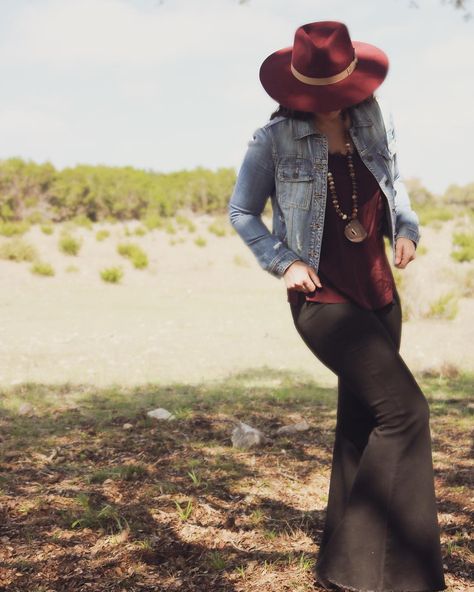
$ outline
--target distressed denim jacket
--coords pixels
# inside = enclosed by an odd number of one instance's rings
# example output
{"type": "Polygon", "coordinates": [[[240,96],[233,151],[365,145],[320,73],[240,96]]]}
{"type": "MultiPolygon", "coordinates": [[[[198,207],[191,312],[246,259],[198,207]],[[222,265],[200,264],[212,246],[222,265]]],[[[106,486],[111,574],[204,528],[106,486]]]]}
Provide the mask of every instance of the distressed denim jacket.
{"type": "MultiPolygon", "coordinates": [[[[246,151],[228,206],[228,213],[231,224],[253,253],[261,267],[277,278],[281,278],[288,267],[296,260],[302,260],[318,272],[327,198],[328,138],[317,130],[314,121],[303,121],[277,116],[255,131],[246,151]],[[272,204],[272,233],[263,222],[261,215],[269,196],[272,204]]],[[[412,210],[407,189],[401,178],[397,163],[396,138],[392,114],[383,100],[376,96],[374,100],[364,102],[349,108],[352,124],[349,132],[362,160],[377,180],[385,201],[386,224],[384,233],[389,239],[395,264],[395,242],[398,237],[408,237],[417,247],[420,237],[418,214],[412,210]]]]}

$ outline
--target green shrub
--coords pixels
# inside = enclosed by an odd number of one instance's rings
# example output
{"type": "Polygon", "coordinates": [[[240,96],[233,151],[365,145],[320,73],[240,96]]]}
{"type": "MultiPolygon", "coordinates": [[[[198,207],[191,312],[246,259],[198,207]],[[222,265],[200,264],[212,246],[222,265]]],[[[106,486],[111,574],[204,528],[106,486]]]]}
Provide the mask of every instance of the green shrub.
{"type": "Polygon", "coordinates": [[[219,237],[222,237],[226,235],[226,230],[223,224],[217,221],[213,221],[208,227],[208,231],[214,234],[219,237]]]}
{"type": "Polygon", "coordinates": [[[416,250],[416,254],[417,256],[426,255],[428,252],[428,250],[426,246],[424,245],[419,245],[416,250]]]}
{"type": "Polygon", "coordinates": [[[155,213],[147,213],[142,220],[143,223],[148,230],[161,229],[164,225],[164,220],[159,214],[155,213]]]}
{"type": "Polygon", "coordinates": [[[139,269],[143,269],[147,267],[148,267],[148,258],[145,252],[144,252],[140,249],[141,250],[136,250],[133,254],[131,258],[131,260],[135,268],[139,269]]]}
{"type": "Polygon", "coordinates": [[[52,266],[49,263],[37,261],[31,266],[30,270],[32,273],[43,276],[54,276],[55,272],[52,266]]]}
{"type": "Polygon", "coordinates": [[[0,234],[4,236],[10,237],[16,235],[22,235],[30,229],[30,225],[27,221],[15,222],[11,221],[9,222],[0,222],[0,234]]]}
{"type": "Polygon", "coordinates": [[[204,238],[199,236],[200,237],[196,237],[196,238],[194,241],[196,245],[202,247],[206,245],[207,243],[207,242],[204,238]]]}
{"type": "Polygon", "coordinates": [[[18,262],[29,261],[35,261],[38,257],[38,252],[34,246],[21,238],[15,237],[0,246],[0,258],[18,262]]]}
{"type": "Polygon", "coordinates": [[[469,233],[457,232],[453,234],[453,243],[457,249],[451,253],[451,257],[457,261],[462,262],[466,261],[470,261],[474,259],[474,233],[469,233]]]}
{"type": "Polygon", "coordinates": [[[420,225],[425,225],[432,224],[436,222],[448,221],[454,218],[454,213],[453,208],[448,207],[443,205],[433,204],[425,204],[427,205],[417,207],[416,210],[420,221],[420,225]]]}
{"type": "Polygon", "coordinates": [[[72,218],[72,222],[78,226],[83,227],[88,229],[92,229],[93,227],[93,222],[87,216],[83,214],[79,214],[72,218]]]}
{"type": "Polygon", "coordinates": [[[142,269],[148,267],[148,258],[145,252],[138,245],[131,243],[120,243],[117,247],[117,252],[121,255],[130,259],[133,264],[135,268],[142,269]]]}
{"type": "Polygon", "coordinates": [[[42,214],[38,211],[33,211],[33,212],[29,214],[25,217],[25,221],[29,223],[30,224],[41,224],[44,222],[44,218],[42,214]]]}
{"type": "Polygon", "coordinates": [[[109,237],[110,236],[110,232],[109,231],[105,229],[102,229],[97,231],[95,236],[97,241],[102,241],[109,237]]]}
{"type": "Polygon", "coordinates": [[[82,241],[76,238],[69,234],[65,234],[59,238],[59,249],[65,254],[73,256],[77,256],[78,253],[81,247],[82,241]]]}
{"type": "Polygon", "coordinates": [[[165,230],[168,234],[176,234],[176,229],[173,224],[171,220],[166,221],[165,230]]]}
{"type": "Polygon", "coordinates": [[[52,225],[51,225],[46,224],[41,226],[41,230],[44,234],[48,235],[52,235],[54,231],[54,229],[52,225]]]}
{"type": "Polygon", "coordinates": [[[183,237],[178,237],[176,238],[170,238],[168,242],[169,242],[170,245],[181,244],[186,242],[186,239],[183,237]]]}
{"type": "Polygon", "coordinates": [[[179,226],[184,227],[186,227],[189,232],[194,232],[196,231],[196,227],[194,223],[188,218],[183,215],[179,214],[176,217],[176,222],[179,226]]]}
{"type": "Polygon", "coordinates": [[[428,310],[423,316],[426,318],[438,318],[451,320],[455,318],[458,312],[458,295],[452,291],[445,294],[432,303],[431,304],[428,310]]]}
{"type": "Polygon", "coordinates": [[[103,281],[111,283],[119,283],[123,276],[123,270],[119,267],[111,267],[101,270],[100,275],[103,281]]]}

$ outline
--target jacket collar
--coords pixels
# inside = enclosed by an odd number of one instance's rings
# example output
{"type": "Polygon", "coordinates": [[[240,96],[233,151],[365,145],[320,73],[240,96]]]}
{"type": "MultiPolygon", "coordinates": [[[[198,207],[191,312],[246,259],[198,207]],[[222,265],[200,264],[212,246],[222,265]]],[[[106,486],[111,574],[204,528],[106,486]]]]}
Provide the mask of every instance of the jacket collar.
{"type": "MultiPolygon", "coordinates": [[[[292,119],[293,131],[293,138],[296,140],[314,134],[318,136],[322,135],[315,126],[314,120],[309,120],[307,121],[292,119]]],[[[355,107],[349,107],[353,127],[371,126],[373,123],[368,114],[355,107]]]]}

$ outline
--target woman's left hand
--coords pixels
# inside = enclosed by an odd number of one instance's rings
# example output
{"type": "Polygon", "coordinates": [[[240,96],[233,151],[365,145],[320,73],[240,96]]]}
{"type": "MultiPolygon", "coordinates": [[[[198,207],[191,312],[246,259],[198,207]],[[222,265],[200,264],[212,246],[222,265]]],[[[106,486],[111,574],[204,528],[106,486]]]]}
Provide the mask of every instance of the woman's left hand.
{"type": "Polygon", "coordinates": [[[415,250],[416,251],[415,243],[410,239],[405,237],[401,237],[396,240],[395,249],[395,266],[399,268],[405,268],[409,262],[416,258],[415,250]]]}

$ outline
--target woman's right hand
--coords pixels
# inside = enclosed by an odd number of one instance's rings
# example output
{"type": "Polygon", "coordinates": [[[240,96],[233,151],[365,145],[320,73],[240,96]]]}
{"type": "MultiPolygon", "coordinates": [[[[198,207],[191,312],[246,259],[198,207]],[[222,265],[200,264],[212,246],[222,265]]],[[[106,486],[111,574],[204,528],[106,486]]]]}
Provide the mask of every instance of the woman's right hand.
{"type": "Polygon", "coordinates": [[[320,280],[314,269],[301,260],[297,260],[292,263],[285,271],[283,276],[286,283],[287,289],[292,289],[297,291],[301,291],[305,293],[313,292],[317,286],[322,289],[322,285],[320,280]]]}

